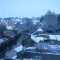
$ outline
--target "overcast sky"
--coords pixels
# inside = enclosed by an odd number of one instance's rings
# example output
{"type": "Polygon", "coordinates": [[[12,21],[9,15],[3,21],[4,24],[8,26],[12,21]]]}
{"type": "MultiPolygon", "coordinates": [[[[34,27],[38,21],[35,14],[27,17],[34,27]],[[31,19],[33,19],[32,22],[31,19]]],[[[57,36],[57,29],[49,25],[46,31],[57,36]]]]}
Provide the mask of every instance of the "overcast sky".
{"type": "Polygon", "coordinates": [[[38,17],[45,14],[48,10],[51,10],[53,13],[53,11],[58,14],[59,12],[60,14],[60,0],[0,0],[0,17],[17,17],[15,16],[20,17],[38,17]]]}

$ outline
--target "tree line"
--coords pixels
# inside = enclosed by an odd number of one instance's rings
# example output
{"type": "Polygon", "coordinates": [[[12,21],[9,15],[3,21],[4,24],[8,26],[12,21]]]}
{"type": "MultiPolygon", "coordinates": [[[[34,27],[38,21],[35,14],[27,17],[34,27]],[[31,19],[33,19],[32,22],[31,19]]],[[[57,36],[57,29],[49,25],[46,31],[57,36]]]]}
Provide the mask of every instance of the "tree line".
{"type": "Polygon", "coordinates": [[[43,17],[42,15],[40,21],[41,21],[40,25],[41,23],[41,28],[45,31],[52,32],[56,32],[60,31],[60,14],[56,14],[53,12],[52,12],[49,10],[43,17]]]}

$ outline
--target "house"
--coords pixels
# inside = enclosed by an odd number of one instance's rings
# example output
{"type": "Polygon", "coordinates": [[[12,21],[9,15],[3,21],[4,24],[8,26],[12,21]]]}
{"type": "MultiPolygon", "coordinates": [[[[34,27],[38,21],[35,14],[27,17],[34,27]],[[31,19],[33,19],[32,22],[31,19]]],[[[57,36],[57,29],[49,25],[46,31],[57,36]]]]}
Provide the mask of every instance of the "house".
{"type": "Polygon", "coordinates": [[[14,24],[12,20],[8,20],[8,26],[13,26],[14,24]]]}
{"type": "Polygon", "coordinates": [[[17,57],[18,59],[22,57],[25,58],[29,58],[33,56],[34,55],[30,54],[31,51],[31,53],[35,51],[36,48],[34,47],[28,47],[23,49],[23,53],[21,55],[21,51],[20,53],[18,53],[17,57]]]}
{"type": "Polygon", "coordinates": [[[6,29],[9,30],[13,30],[13,27],[11,26],[6,26],[6,29]]]}
{"type": "Polygon", "coordinates": [[[59,60],[60,58],[60,51],[59,53],[60,49],[60,45],[51,45],[49,44],[47,48],[49,49],[47,49],[48,51],[49,52],[45,52],[47,50],[42,49],[44,50],[44,54],[43,52],[42,54],[42,58],[45,60],[59,60]]]}
{"type": "Polygon", "coordinates": [[[43,34],[45,32],[40,28],[38,29],[32,34],[36,35],[43,34]]]}
{"type": "Polygon", "coordinates": [[[58,44],[59,46],[60,42],[60,35],[49,35],[49,43],[52,44],[58,44]]]}
{"type": "Polygon", "coordinates": [[[57,44],[59,44],[60,46],[60,35],[56,35],[57,40],[57,44]]]}
{"type": "Polygon", "coordinates": [[[7,25],[10,26],[14,26],[14,24],[12,20],[8,20],[7,25]]]}
{"type": "Polygon", "coordinates": [[[15,59],[7,58],[2,59],[5,60],[13,60],[15,59]]]}
{"type": "Polygon", "coordinates": [[[6,22],[4,18],[1,18],[0,22],[3,23],[1,22],[6,22]]]}
{"type": "Polygon", "coordinates": [[[17,33],[17,29],[16,31],[12,26],[6,26],[6,29],[4,33],[5,37],[15,35],[17,33]]]}
{"type": "Polygon", "coordinates": [[[49,35],[47,34],[38,34],[40,35],[36,35],[36,37],[43,37],[44,38],[44,42],[49,42],[49,35]]]}
{"type": "Polygon", "coordinates": [[[23,24],[22,19],[13,19],[13,23],[15,24],[20,23],[18,24],[23,24]]]}
{"type": "Polygon", "coordinates": [[[60,35],[56,35],[57,40],[60,41],[60,35]]]}
{"type": "Polygon", "coordinates": [[[57,40],[56,35],[49,35],[49,43],[52,44],[57,44],[57,40]]]}
{"type": "Polygon", "coordinates": [[[21,45],[19,46],[18,47],[13,49],[13,50],[10,51],[5,54],[6,56],[6,57],[10,58],[15,59],[17,58],[17,54],[21,52],[20,51],[24,50],[23,49],[23,46],[21,45]]]}
{"type": "Polygon", "coordinates": [[[40,22],[39,21],[38,19],[37,19],[33,19],[32,21],[34,26],[35,25],[40,22]]]}
{"type": "Polygon", "coordinates": [[[41,42],[39,41],[44,41],[44,39],[45,38],[34,35],[31,35],[31,39],[37,43],[41,42]]]}

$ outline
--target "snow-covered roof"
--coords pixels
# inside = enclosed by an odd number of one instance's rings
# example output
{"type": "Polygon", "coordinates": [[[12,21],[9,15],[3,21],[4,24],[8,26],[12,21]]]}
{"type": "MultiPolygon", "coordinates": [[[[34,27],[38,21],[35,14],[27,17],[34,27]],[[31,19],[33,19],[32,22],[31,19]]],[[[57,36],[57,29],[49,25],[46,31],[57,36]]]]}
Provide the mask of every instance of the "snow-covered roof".
{"type": "Polygon", "coordinates": [[[13,24],[16,24],[18,23],[23,24],[22,20],[17,19],[17,20],[12,21],[15,23],[13,24]]]}
{"type": "Polygon", "coordinates": [[[5,27],[9,30],[12,30],[14,28],[11,26],[7,26],[5,27]]]}
{"type": "Polygon", "coordinates": [[[32,38],[35,42],[39,43],[37,42],[42,41],[45,39],[42,37],[37,37],[33,35],[31,35],[31,40],[32,38]]]}
{"type": "Polygon", "coordinates": [[[60,41],[60,35],[56,35],[57,40],[60,41]]]}
{"type": "Polygon", "coordinates": [[[29,48],[25,48],[24,50],[29,49],[35,49],[37,47],[27,47],[29,48]]]}
{"type": "Polygon", "coordinates": [[[60,41],[60,35],[49,35],[49,38],[52,40],[56,40],[60,41]]]}
{"type": "Polygon", "coordinates": [[[13,50],[16,50],[14,51],[20,52],[23,48],[23,46],[21,45],[13,50]]]}
{"type": "Polygon", "coordinates": [[[52,40],[57,40],[56,35],[49,35],[49,38],[52,40]]]}
{"type": "Polygon", "coordinates": [[[2,39],[0,39],[0,43],[4,42],[4,40],[2,39]]]}
{"type": "Polygon", "coordinates": [[[38,29],[36,30],[38,31],[44,31],[40,28],[38,29]]]}
{"type": "Polygon", "coordinates": [[[20,19],[15,19],[17,20],[13,20],[15,21],[18,22],[16,21],[20,22],[20,19]]]}
{"type": "Polygon", "coordinates": [[[32,34],[35,34],[37,32],[42,32],[44,31],[40,28],[39,28],[32,34]]]}
{"type": "Polygon", "coordinates": [[[37,20],[33,20],[33,23],[34,25],[40,21],[37,20]]]}
{"type": "Polygon", "coordinates": [[[16,55],[12,57],[12,59],[16,59],[17,56],[16,55]]]}

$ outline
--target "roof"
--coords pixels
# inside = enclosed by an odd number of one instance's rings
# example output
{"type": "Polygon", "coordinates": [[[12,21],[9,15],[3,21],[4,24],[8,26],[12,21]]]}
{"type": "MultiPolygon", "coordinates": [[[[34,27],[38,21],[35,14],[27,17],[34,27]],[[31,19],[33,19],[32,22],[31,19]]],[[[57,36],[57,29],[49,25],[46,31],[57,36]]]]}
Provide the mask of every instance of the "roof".
{"type": "Polygon", "coordinates": [[[35,47],[27,47],[29,48],[25,48],[25,50],[28,49],[35,49],[35,47]]]}
{"type": "Polygon", "coordinates": [[[36,20],[33,20],[33,23],[34,25],[38,23],[40,21],[36,20]]]}
{"type": "Polygon", "coordinates": [[[16,55],[16,51],[14,50],[12,50],[10,51],[5,54],[7,58],[8,57],[10,58],[16,55]]]}
{"type": "Polygon", "coordinates": [[[7,26],[5,27],[9,30],[12,30],[14,28],[11,26],[7,26]]]}
{"type": "Polygon", "coordinates": [[[56,35],[49,35],[49,38],[52,40],[57,40],[56,35]]]}
{"type": "Polygon", "coordinates": [[[6,56],[12,58],[10,57],[15,58],[18,51],[19,53],[23,48],[23,46],[21,44],[20,46],[6,53],[6,56]],[[13,54],[12,55],[12,53],[13,53],[13,54]]]}
{"type": "Polygon", "coordinates": [[[40,28],[38,29],[36,30],[38,31],[44,31],[40,28]]]}
{"type": "Polygon", "coordinates": [[[17,56],[16,55],[12,57],[12,59],[16,59],[17,56]]]}
{"type": "Polygon", "coordinates": [[[16,50],[14,51],[20,52],[23,48],[23,46],[21,45],[13,50],[16,50]]]}
{"type": "Polygon", "coordinates": [[[35,34],[37,32],[42,32],[44,31],[40,28],[39,28],[32,34],[35,34]]]}
{"type": "Polygon", "coordinates": [[[13,20],[19,22],[20,22],[20,19],[15,19],[17,20],[13,20]]]}
{"type": "Polygon", "coordinates": [[[0,39],[0,44],[3,42],[5,41],[2,39],[0,39]]]}
{"type": "Polygon", "coordinates": [[[57,40],[60,41],[60,35],[56,35],[57,40]]]}
{"type": "Polygon", "coordinates": [[[60,35],[49,35],[49,38],[52,40],[56,40],[60,41],[60,35]]]}
{"type": "Polygon", "coordinates": [[[42,37],[37,37],[33,35],[31,35],[31,37],[34,41],[38,43],[39,41],[43,41],[45,39],[42,37]]]}

